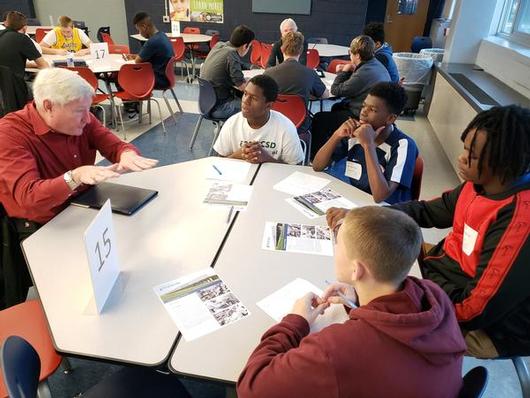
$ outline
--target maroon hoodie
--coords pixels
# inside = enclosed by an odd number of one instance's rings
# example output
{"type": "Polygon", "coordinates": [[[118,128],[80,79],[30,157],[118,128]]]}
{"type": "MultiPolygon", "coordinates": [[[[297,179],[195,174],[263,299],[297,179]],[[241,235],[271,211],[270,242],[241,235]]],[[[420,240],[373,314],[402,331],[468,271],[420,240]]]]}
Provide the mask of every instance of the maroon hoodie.
{"type": "Polygon", "coordinates": [[[462,357],[466,347],[455,317],[452,303],[440,287],[430,281],[407,277],[403,289],[393,294],[380,297],[361,307],[350,311],[349,320],[342,324],[335,324],[309,336],[309,325],[303,317],[291,313],[264,334],[261,342],[252,354],[239,378],[237,388],[238,398],[275,398],[387,397],[405,398],[424,397],[457,397],[462,384],[462,357]]]}

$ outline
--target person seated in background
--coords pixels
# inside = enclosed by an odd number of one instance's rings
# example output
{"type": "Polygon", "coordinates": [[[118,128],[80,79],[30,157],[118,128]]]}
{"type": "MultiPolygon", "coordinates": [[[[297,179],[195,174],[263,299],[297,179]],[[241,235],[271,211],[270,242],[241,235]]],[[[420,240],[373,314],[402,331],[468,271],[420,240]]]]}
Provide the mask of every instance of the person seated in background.
{"type": "MultiPolygon", "coordinates": [[[[79,74],[63,68],[47,68],[39,72],[33,84],[34,100],[19,111],[13,112],[0,119],[0,200],[9,218],[9,226],[14,229],[15,241],[4,243],[5,254],[4,261],[8,256],[8,250],[14,251],[13,258],[18,258],[18,263],[12,265],[17,280],[8,282],[16,292],[12,298],[11,305],[23,301],[31,281],[20,251],[20,241],[25,238],[68,206],[68,200],[86,186],[97,184],[111,178],[119,177],[121,172],[138,171],[156,166],[157,161],[141,157],[135,146],[124,142],[100,123],[90,111],[94,89],[79,74]],[[108,167],[94,166],[97,151],[114,164],[108,167]]],[[[10,267],[4,263],[2,267],[10,267]]]]}
{"type": "Polygon", "coordinates": [[[338,97],[346,97],[343,101],[334,105],[330,112],[320,112],[314,115],[312,126],[312,158],[339,126],[351,117],[358,118],[362,104],[371,87],[380,82],[390,82],[390,77],[385,67],[374,57],[375,43],[369,36],[361,35],[353,39],[350,46],[350,64],[337,65],[337,75],[331,87],[331,95],[338,97]]]}
{"type": "Polygon", "coordinates": [[[129,56],[137,63],[147,62],[151,63],[155,77],[155,89],[167,88],[169,85],[165,70],[168,62],[174,55],[173,47],[167,36],[164,32],[160,32],[153,23],[151,18],[146,12],[138,12],[133,19],[133,23],[140,35],[148,39],[143,45],[140,52],[136,55],[129,56]]]}
{"type": "Polygon", "coordinates": [[[242,70],[243,68],[243,58],[250,49],[251,43],[255,36],[253,31],[245,25],[239,25],[232,32],[229,42],[220,42],[210,51],[201,68],[200,77],[208,81],[213,85],[216,95],[216,103],[210,115],[215,118],[225,119],[237,113],[241,110],[241,102],[240,93],[244,91],[246,83],[242,70]]]}
{"type": "MultiPolygon", "coordinates": [[[[298,32],[287,32],[282,38],[282,42],[281,51],[284,58],[284,62],[271,68],[266,69],[264,73],[274,79],[278,85],[280,94],[287,94],[298,95],[304,99],[306,108],[311,97],[320,97],[324,95],[329,95],[324,84],[321,79],[314,70],[303,65],[298,61],[303,50],[304,36],[298,32]]],[[[298,130],[301,133],[308,131],[310,127],[311,121],[309,115],[298,130]]]]}
{"type": "Polygon", "coordinates": [[[422,240],[420,228],[411,218],[400,212],[389,208],[372,206],[353,209],[347,215],[339,230],[335,247],[335,273],[337,280],[328,287],[321,298],[311,292],[296,301],[291,312],[262,336],[260,343],[251,355],[237,382],[237,395],[241,398],[273,397],[277,398],[306,397],[318,398],[383,397],[457,397],[462,385],[462,364],[465,347],[450,300],[440,287],[430,281],[407,276],[419,253],[422,240]],[[311,334],[310,329],[320,314],[326,311],[330,304],[348,305],[348,320],[331,325],[311,334]]]}
{"type": "MultiPolygon", "coordinates": [[[[435,246],[424,244],[425,255],[420,262],[423,276],[438,284],[452,300],[467,346],[467,354],[479,358],[491,358],[517,356],[526,356],[530,354],[530,291],[525,283],[530,277],[530,244],[529,237],[530,221],[530,110],[514,105],[499,107],[494,107],[477,115],[462,133],[463,151],[458,160],[459,176],[465,181],[454,189],[443,193],[440,198],[428,201],[414,201],[391,206],[413,217],[422,228],[452,228],[448,235],[435,246]]],[[[328,215],[329,224],[333,227],[348,210],[332,209],[328,215]]]]}
{"type": "Polygon", "coordinates": [[[375,58],[381,62],[385,67],[390,75],[391,81],[396,83],[400,81],[398,69],[393,57],[393,53],[392,48],[385,40],[384,23],[373,22],[366,25],[362,33],[372,38],[375,44],[375,58]]]}
{"type": "Polygon", "coordinates": [[[218,138],[213,148],[220,156],[241,159],[253,163],[278,162],[292,164],[299,164],[303,162],[304,156],[295,126],[289,119],[282,114],[271,109],[273,103],[276,99],[278,94],[278,86],[272,77],[264,75],[259,75],[252,78],[245,87],[242,100],[242,110],[228,119],[223,125],[218,138]]]}
{"type": "Polygon", "coordinates": [[[25,15],[17,11],[11,11],[6,14],[5,26],[6,24],[6,29],[0,31],[0,66],[7,67],[0,72],[0,90],[3,96],[3,109],[0,110],[0,114],[10,111],[21,109],[31,97],[28,88],[24,79],[26,67],[36,67],[40,69],[49,67],[49,65],[32,41],[26,34],[27,24],[27,19],[25,15]]]}
{"type": "Polygon", "coordinates": [[[90,54],[90,49],[89,48],[92,42],[83,30],[74,27],[73,20],[67,16],[60,16],[58,22],[58,26],[48,32],[44,37],[39,44],[42,48],[44,54],[49,54],[64,55],[70,52],[80,56],[90,54]]]}
{"type": "Polygon", "coordinates": [[[397,128],[395,121],[402,111],[407,99],[404,88],[397,83],[384,82],[377,84],[371,88],[363,103],[359,120],[351,118],[346,121],[336,130],[328,141],[320,148],[313,161],[313,170],[322,171],[333,161],[337,162],[331,173],[360,189],[372,195],[375,202],[385,201],[391,204],[411,200],[411,187],[418,150],[414,140],[397,128]]]}
{"type": "MultiPolygon", "coordinates": [[[[267,68],[275,66],[282,63],[284,60],[284,55],[282,51],[283,38],[287,33],[292,32],[297,32],[298,28],[295,21],[291,18],[287,18],[282,21],[280,25],[280,29],[281,37],[278,41],[273,44],[272,50],[266,65],[267,68]]],[[[299,63],[306,66],[307,58],[308,44],[304,41],[302,50],[299,57],[299,63]]]]}

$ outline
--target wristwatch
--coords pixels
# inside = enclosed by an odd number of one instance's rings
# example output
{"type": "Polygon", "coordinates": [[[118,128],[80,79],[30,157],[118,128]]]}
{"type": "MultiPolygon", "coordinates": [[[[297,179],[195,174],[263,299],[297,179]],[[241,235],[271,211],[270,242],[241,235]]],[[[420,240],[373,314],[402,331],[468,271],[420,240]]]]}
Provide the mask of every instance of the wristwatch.
{"type": "Polygon", "coordinates": [[[76,183],[73,178],[73,174],[71,170],[68,170],[63,176],[64,179],[67,184],[70,188],[71,190],[75,190],[80,184],[76,183]]]}

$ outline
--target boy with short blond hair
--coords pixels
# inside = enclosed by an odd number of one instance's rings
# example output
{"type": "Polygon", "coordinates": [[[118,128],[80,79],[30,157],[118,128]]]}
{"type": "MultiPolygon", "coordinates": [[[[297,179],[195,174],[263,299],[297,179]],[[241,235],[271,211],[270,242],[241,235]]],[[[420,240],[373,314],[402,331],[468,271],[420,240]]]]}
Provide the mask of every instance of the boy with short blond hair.
{"type": "Polygon", "coordinates": [[[465,346],[450,301],[443,291],[433,283],[406,276],[420,250],[421,234],[419,227],[410,217],[393,209],[376,207],[363,207],[349,212],[338,232],[335,257],[335,269],[338,282],[332,284],[321,298],[310,292],[296,302],[291,313],[265,333],[260,344],[252,354],[238,381],[238,394],[239,398],[254,397],[379,397],[391,395],[398,397],[456,397],[461,387],[461,365],[465,346]],[[349,309],[349,319],[342,324],[333,324],[316,333],[309,335],[310,326],[331,303],[345,303],[357,302],[358,308],[349,309]]]}

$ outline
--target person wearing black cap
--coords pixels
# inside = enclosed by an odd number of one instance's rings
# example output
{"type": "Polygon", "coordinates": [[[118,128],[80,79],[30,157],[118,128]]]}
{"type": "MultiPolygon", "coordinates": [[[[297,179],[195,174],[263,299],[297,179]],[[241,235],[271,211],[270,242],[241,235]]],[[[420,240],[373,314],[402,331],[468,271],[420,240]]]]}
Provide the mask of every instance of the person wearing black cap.
{"type": "Polygon", "coordinates": [[[241,93],[238,97],[237,91],[241,92],[245,89],[246,82],[242,72],[242,68],[243,62],[242,58],[246,55],[250,48],[251,43],[255,36],[254,32],[245,25],[239,25],[234,29],[228,42],[219,42],[209,53],[201,69],[200,77],[211,82],[215,91],[217,100],[210,116],[217,118],[228,118],[241,110],[241,93]]]}

